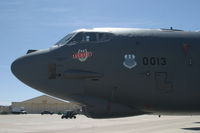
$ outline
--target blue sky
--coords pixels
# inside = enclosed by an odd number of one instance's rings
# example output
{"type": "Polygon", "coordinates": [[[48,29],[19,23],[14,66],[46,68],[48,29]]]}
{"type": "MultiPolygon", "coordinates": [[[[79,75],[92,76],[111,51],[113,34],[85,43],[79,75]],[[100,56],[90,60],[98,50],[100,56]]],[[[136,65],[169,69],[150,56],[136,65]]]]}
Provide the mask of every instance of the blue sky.
{"type": "Polygon", "coordinates": [[[74,30],[81,28],[106,27],[123,27],[146,28],[167,28],[172,27],[185,30],[200,30],[200,7],[199,9],[200,1],[198,0],[166,0],[168,1],[160,0],[120,0],[0,0],[0,47],[1,45],[0,54],[0,105],[7,105],[14,101],[21,101],[43,94],[25,85],[13,76],[10,70],[10,65],[16,58],[25,54],[28,49],[43,49],[51,46],[68,33],[74,30]]]}

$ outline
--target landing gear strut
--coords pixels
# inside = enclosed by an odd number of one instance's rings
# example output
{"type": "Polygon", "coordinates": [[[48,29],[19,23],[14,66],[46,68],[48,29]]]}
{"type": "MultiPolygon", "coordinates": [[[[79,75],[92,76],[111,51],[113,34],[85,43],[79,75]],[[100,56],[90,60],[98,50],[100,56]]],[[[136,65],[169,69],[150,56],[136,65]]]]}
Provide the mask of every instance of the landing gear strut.
{"type": "Polygon", "coordinates": [[[72,118],[76,119],[76,115],[74,111],[69,111],[71,112],[68,112],[62,115],[61,118],[62,119],[66,118],[65,119],[71,118],[69,119],[73,119],[72,118]]]}

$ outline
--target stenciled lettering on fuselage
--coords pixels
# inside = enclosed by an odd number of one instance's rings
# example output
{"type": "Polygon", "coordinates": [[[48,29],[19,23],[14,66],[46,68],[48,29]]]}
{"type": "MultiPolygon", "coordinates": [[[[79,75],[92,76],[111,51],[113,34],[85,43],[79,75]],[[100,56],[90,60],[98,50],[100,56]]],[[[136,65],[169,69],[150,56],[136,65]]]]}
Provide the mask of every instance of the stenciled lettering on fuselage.
{"type": "Polygon", "coordinates": [[[142,59],[143,65],[147,66],[151,65],[152,66],[163,66],[167,65],[167,58],[163,57],[143,57],[142,59]]]}
{"type": "Polygon", "coordinates": [[[86,61],[87,59],[93,55],[93,53],[88,51],[86,50],[88,49],[82,49],[84,50],[79,49],[78,52],[73,54],[73,59],[77,59],[82,62],[86,61]]]}
{"type": "Polygon", "coordinates": [[[124,56],[124,60],[123,65],[128,68],[130,69],[134,68],[137,64],[137,62],[135,60],[135,55],[133,54],[125,54],[124,56]]]}

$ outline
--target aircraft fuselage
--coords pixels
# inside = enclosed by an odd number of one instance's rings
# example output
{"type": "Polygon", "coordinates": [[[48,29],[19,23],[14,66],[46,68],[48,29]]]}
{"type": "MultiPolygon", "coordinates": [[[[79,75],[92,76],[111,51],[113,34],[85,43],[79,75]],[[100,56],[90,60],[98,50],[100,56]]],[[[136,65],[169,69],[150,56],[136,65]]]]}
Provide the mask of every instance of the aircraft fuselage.
{"type": "Polygon", "coordinates": [[[46,50],[35,51],[24,56],[16,60],[12,65],[12,71],[20,80],[29,86],[48,94],[66,100],[71,100],[79,103],[84,106],[85,114],[92,117],[103,117],[107,118],[143,114],[143,113],[184,115],[189,114],[200,114],[200,60],[200,32],[190,32],[171,30],[153,30],[131,29],[94,29],[92,30],[80,30],[65,44],[56,46],[46,50]]]}

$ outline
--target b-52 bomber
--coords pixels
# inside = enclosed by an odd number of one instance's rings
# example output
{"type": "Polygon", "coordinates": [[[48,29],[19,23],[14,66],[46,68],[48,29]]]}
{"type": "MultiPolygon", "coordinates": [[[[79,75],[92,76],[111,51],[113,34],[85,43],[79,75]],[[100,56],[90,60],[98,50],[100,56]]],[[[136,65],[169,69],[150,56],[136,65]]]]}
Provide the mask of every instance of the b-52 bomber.
{"type": "Polygon", "coordinates": [[[15,60],[12,64],[11,69],[14,75],[20,80],[27,85],[49,95],[62,99],[78,103],[82,106],[82,111],[86,116],[94,118],[111,118],[140,115],[143,114],[169,115],[200,115],[200,32],[185,31],[173,29],[146,29],[124,28],[95,28],[93,29],[83,29],[77,30],[67,35],[53,46],[44,50],[28,50],[27,54],[15,60]]]}

